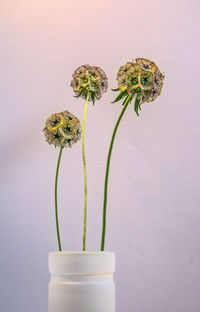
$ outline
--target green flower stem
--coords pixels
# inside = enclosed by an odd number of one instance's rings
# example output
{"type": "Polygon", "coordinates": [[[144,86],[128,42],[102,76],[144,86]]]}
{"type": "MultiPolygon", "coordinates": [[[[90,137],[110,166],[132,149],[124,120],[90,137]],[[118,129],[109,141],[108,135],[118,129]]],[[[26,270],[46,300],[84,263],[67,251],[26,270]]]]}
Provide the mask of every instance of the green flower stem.
{"type": "Polygon", "coordinates": [[[60,162],[61,157],[63,148],[61,145],[60,149],[57,165],[56,171],[55,184],[55,213],[56,223],[57,237],[59,249],[59,251],[62,251],[60,238],[59,227],[58,217],[57,200],[57,189],[58,177],[60,162]]]}
{"type": "Polygon", "coordinates": [[[131,96],[127,96],[126,100],[124,103],[123,108],[116,123],[112,136],[109,149],[107,160],[106,170],[104,188],[104,193],[103,212],[103,217],[102,230],[101,247],[101,251],[104,251],[105,242],[106,224],[107,203],[108,182],[109,173],[111,156],[113,147],[114,141],[119,124],[128,105],[130,101],[131,96]]]}
{"type": "Polygon", "coordinates": [[[86,116],[88,101],[90,93],[88,91],[85,103],[84,114],[83,119],[82,136],[82,155],[83,159],[84,177],[84,217],[83,234],[83,246],[82,250],[85,251],[86,249],[86,239],[87,221],[87,174],[86,165],[85,148],[85,128],[86,116]]]}

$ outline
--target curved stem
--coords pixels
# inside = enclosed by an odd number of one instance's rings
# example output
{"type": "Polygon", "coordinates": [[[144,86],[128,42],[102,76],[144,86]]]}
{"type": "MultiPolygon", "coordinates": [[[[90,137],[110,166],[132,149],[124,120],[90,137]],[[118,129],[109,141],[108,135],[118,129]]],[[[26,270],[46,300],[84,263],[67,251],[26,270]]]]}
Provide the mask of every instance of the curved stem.
{"type": "Polygon", "coordinates": [[[62,251],[60,238],[59,227],[58,217],[57,200],[57,189],[58,177],[60,162],[61,157],[63,148],[61,145],[60,149],[57,165],[56,171],[55,184],[55,213],[56,223],[57,237],[59,249],[59,251],[62,251]]]}
{"type": "Polygon", "coordinates": [[[86,239],[87,221],[87,174],[86,165],[85,148],[85,127],[86,117],[87,107],[89,96],[90,95],[88,91],[85,103],[84,114],[83,119],[82,136],[82,155],[83,159],[84,177],[84,217],[83,234],[83,246],[82,250],[85,251],[86,249],[86,239]]]}
{"type": "Polygon", "coordinates": [[[104,251],[105,242],[106,224],[107,203],[108,182],[111,156],[114,142],[114,141],[119,124],[128,105],[130,101],[131,96],[127,96],[126,100],[124,103],[123,108],[119,116],[115,126],[113,132],[110,144],[107,160],[106,170],[104,188],[104,193],[103,212],[103,219],[102,230],[101,247],[101,251],[104,251]]]}

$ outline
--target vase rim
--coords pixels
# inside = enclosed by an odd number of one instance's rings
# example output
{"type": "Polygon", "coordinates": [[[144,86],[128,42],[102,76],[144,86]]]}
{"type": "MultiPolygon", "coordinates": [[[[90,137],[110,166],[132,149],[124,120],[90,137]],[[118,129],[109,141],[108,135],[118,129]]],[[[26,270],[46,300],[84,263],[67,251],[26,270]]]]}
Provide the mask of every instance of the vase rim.
{"type": "Polygon", "coordinates": [[[95,251],[90,250],[90,251],[88,250],[86,251],[55,251],[49,252],[49,256],[51,254],[114,254],[114,252],[110,251],[97,251],[93,250],[95,251]]]}
{"type": "Polygon", "coordinates": [[[115,269],[115,252],[103,251],[58,251],[49,253],[49,272],[52,274],[97,274],[114,273],[115,269]]]}

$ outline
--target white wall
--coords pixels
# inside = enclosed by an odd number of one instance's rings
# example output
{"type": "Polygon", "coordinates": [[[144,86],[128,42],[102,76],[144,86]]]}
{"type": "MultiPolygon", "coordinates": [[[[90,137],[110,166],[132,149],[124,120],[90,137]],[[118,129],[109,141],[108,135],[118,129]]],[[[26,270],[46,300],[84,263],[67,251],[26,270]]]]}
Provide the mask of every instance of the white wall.
{"type": "MultiPolygon", "coordinates": [[[[198,1],[120,0],[85,1],[21,0],[0,0],[1,62],[1,155],[1,184],[0,237],[1,255],[0,312],[47,311],[47,290],[49,278],[47,264],[47,253],[57,248],[54,216],[53,193],[55,169],[59,151],[45,143],[42,131],[46,119],[51,113],[68,110],[78,116],[82,122],[84,101],[74,99],[70,84],[71,76],[76,67],[85,63],[101,66],[109,77],[109,90],[95,106],[88,105],[86,146],[88,173],[88,249],[98,249],[100,244],[101,221],[104,175],[107,151],[113,127],[121,110],[121,103],[110,104],[115,95],[110,89],[116,86],[116,73],[120,65],[137,57],[144,57],[154,60],[166,76],[162,93],[155,102],[144,104],[139,119],[134,112],[133,105],[129,107],[120,125],[113,152],[109,189],[108,214],[107,249],[117,251],[117,312],[127,311],[142,312],[199,312],[200,260],[199,161],[200,157],[199,140],[199,54],[199,12],[200,6],[198,1]]],[[[65,250],[81,249],[83,206],[83,176],[81,158],[81,142],[71,149],[64,150],[59,181],[59,209],[61,221],[61,233],[65,250]]]]}

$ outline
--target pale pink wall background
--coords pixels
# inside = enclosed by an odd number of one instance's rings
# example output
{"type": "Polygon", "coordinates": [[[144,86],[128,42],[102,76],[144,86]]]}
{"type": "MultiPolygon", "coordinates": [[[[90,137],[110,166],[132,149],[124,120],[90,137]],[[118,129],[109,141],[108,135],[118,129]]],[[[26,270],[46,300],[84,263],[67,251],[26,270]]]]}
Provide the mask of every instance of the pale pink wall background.
{"type": "MultiPolygon", "coordinates": [[[[146,57],[155,61],[166,76],[162,94],[155,102],[143,105],[139,119],[134,112],[133,105],[130,105],[120,126],[114,148],[109,186],[107,248],[117,252],[117,311],[152,312],[200,312],[199,290],[200,286],[200,258],[199,161],[200,157],[199,140],[199,64],[199,12],[200,6],[199,1],[119,0],[95,1],[1,0],[0,4],[1,64],[0,84],[1,92],[1,177],[0,244],[1,248],[0,259],[1,274],[0,291],[0,312],[47,311],[47,290],[48,282],[47,253],[57,248],[54,217],[53,194],[54,177],[58,151],[44,141],[42,130],[46,119],[51,113],[68,109],[82,120],[84,102],[74,99],[70,85],[71,75],[75,68],[84,63],[102,66],[109,78],[109,90],[95,106],[89,105],[87,117],[87,133],[86,142],[89,194],[88,249],[99,249],[100,240],[103,185],[106,157],[112,130],[122,104],[110,104],[114,97],[111,87],[116,87],[115,77],[119,66],[137,57],[146,57]]],[[[72,149],[64,151],[61,167],[59,197],[59,208],[64,249],[81,249],[83,205],[83,176],[81,158],[81,142],[72,149]]]]}

